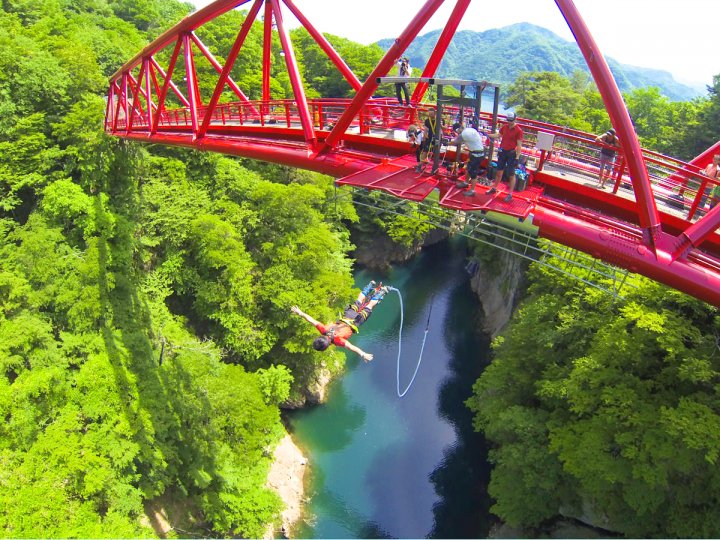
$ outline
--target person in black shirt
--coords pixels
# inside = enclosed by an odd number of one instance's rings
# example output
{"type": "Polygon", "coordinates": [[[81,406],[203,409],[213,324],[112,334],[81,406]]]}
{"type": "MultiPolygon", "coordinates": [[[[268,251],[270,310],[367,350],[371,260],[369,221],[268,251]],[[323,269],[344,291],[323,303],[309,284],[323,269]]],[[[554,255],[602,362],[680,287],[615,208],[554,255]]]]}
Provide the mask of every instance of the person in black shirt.
{"type": "MultiPolygon", "coordinates": [[[[604,189],[606,178],[611,178],[616,153],[616,149],[603,146],[600,151],[599,158],[599,188],[604,189]],[[606,170],[608,174],[606,175],[606,170]]],[[[615,133],[615,129],[611,128],[605,133],[597,136],[595,140],[609,146],[615,147],[619,144],[619,140],[615,133]]]]}

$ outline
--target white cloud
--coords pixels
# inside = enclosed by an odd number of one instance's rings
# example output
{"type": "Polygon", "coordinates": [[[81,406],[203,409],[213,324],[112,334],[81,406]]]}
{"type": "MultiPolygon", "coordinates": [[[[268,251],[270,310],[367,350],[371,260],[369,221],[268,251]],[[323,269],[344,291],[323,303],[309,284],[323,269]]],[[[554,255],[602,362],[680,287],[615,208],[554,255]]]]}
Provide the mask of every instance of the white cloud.
{"type": "MultiPolygon", "coordinates": [[[[720,2],[714,0],[575,0],[575,4],[603,54],[625,64],[665,70],[684,82],[711,84],[713,75],[720,74],[720,57],[717,53],[720,36],[720,2]]],[[[335,34],[367,45],[383,38],[393,38],[400,34],[423,3],[417,0],[365,0],[361,3],[351,0],[294,0],[295,4],[319,31],[335,34]]],[[[476,0],[468,9],[459,28],[478,31],[505,26],[519,22],[529,22],[549,29],[565,39],[572,40],[572,35],[555,2],[551,0],[505,0],[493,3],[476,0]]],[[[455,3],[451,0],[447,0],[421,33],[443,27],[455,3]]],[[[299,25],[286,9],[283,16],[291,27],[299,25]]],[[[199,8],[209,4],[211,0],[191,0],[199,8]]]]}

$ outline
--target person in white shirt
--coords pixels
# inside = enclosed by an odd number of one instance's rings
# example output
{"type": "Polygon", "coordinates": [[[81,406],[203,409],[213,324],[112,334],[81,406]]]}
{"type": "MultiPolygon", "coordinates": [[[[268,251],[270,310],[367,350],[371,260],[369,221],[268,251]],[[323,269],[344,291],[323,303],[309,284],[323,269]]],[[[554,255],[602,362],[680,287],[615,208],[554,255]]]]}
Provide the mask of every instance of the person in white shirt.
{"type": "Polygon", "coordinates": [[[469,187],[469,189],[462,194],[466,196],[475,196],[475,186],[480,169],[482,159],[485,155],[485,148],[481,134],[473,127],[466,127],[461,123],[456,123],[453,127],[458,136],[450,143],[456,146],[458,153],[463,145],[469,149],[469,157],[467,167],[467,178],[470,182],[462,181],[456,183],[456,187],[463,189],[469,187]]]}

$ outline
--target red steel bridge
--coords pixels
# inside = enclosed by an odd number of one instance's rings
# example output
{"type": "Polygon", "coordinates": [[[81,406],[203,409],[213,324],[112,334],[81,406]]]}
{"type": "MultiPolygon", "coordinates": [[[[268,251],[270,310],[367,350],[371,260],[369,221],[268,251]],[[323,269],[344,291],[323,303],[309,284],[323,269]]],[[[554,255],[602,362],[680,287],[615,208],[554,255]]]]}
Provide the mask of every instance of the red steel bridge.
{"type": "MultiPolygon", "coordinates": [[[[360,81],[324,36],[310,22],[292,0],[217,0],[166,31],[118,70],[110,79],[104,130],[121,138],[214,151],[321,172],[337,178],[336,184],[383,191],[401,199],[421,202],[432,192],[438,193],[438,204],[452,210],[477,214],[492,211],[531,220],[540,236],[581,251],[610,264],[649,277],[720,307],[720,209],[707,194],[718,182],[701,174],[714,153],[720,152],[720,142],[689,163],[641,149],[619,90],[603,57],[572,0],[554,0],[577,40],[622,144],[608,191],[597,187],[597,155],[600,147],[593,135],[535,121],[518,119],[525,132],[524,151],[530,158],[531,184],[506,204],[503,193],[489,197],[482,188],[472,197],[463,196],[446,172],[414,172],[415,157],[404,134],[410,124],[420,124],[430,105],[423,101],[449,43],[471,0],[454,0],[454,7],[412,94],[411,107],[398,106],[395,99],[374,96],[382,79],[445,0],[427,0],[365,81],[360,81]],[[313,38],[355,94],[350,98],[308,98],[284,16],[291,13],[313,38]],[[206,25],[238,8],[246,11],[229,50],[212,51],[201,41],[206,25]],[[262,58],[252,58],[253,64],[263,64],[254,88],[242,88],[234,81],[240,67],[238,59],[250,33],[262,34],[262,58]],[[294,95],[289,99],[272,99],[271,74],[285,74],[294,95]]],[[[481,113],[481,124],[495,126],[498,114],[481,113]]]]}

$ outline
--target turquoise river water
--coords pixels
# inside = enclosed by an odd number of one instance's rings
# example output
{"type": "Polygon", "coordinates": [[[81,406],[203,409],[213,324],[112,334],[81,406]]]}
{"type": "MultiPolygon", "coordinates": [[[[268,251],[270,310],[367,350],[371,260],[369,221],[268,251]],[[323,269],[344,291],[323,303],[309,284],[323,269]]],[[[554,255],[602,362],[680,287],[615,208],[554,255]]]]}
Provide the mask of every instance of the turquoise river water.
{"type": "Polygon", "coordinates": [[[398,288],[402,293],[405,313],[399,390],[406,388],[415,368],[426,327],[430,328],[420,369],[412,388],[400,399],[396,391],[397,344],[401,307],[396,293],[390,292],[352,341],[376,357],[368,364],[350,353],[345,374],[331,385],[327,404],[292,413],[289,418],[293,435],[310,460],[305,519],[292,536],[303,538],[485,538],[493,521],[489,512],[487,451],[484,439],[472,429],[472,416],[463,403],[471,394],[473,384],[488,362],[489,339],[477,332],[480,307],[464,270],[466,248],[461,240],[431,246],[411,262],[382,275],[361,271],[356,274],[356,285],[361,288],[371,277],[398,288]]]}

